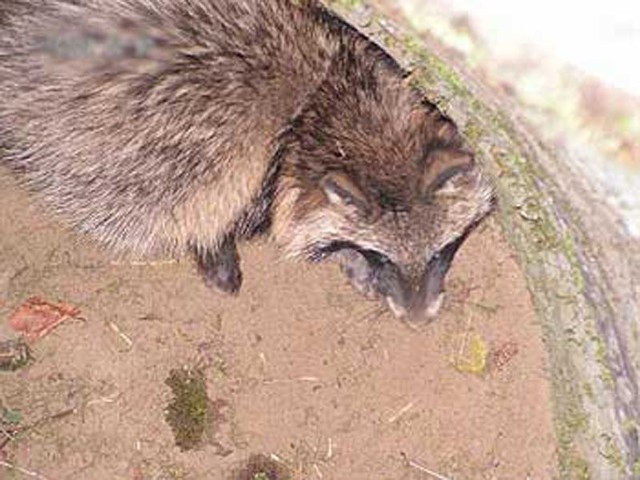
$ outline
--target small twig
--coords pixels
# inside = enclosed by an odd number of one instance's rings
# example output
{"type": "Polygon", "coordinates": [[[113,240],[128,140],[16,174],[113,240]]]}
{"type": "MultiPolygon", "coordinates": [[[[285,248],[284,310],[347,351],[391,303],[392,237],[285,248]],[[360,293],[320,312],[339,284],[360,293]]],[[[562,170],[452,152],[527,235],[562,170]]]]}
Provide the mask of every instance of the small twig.
{"type": "Polygon", "coordinates": [[[458,354],[458,358],[462,358],[463,355],[465,351],[469,335],[471,331],[471,324],[472,316],[470,312],[467,317],[467,323],[462,340],[458,354]]]}
{"type": "Polygon", "coordinates": [[[302,376],[304,377],[300,377],[292,379],[280,379],[264,380],[263,383],[266,384],[287,383],[291,383],[299,381],[302,382],[308,382],[317,383],[321,381],[318,377],[306,376],[302,376]]]}
{"type": "Polygon", "coordinates": [[[107,321],[108,324],[111,330],[115,333],[126,343],[129,348],[133,348],[133,341],[125,334],[122,331],[118,326],[118,325],[111,321],[107,321]]]}
{"type": "Polygon", "coordinates": [[[424,473],[425,473],[438,480],[450,480],[449,478],[442,475],[423,466],[411,460],[407,459],[408,466],[424,473]]]}
{"type": "Polygon", "coordinates": [[[400,322],[405,326],[411,330],[415,332],[420,332],[420,328],[416,322],[405,316],[400,319],[400,322]]]}
{"type": "Polygon", "coordinates": [[[118,394],[117,394],[110,397],[102,397],[87,401],[85,406],[89,406],[97,404],[112,403],[116,401],[118,397],[118,394]]]}
{"type": "Polygon", "coordinates": [[[331,437],[329,437],[328,440],[327,453],[325,459],[326,460],[328,461],[329,460],[333,457],[333,448],[334,450],[333,442],[331,437]]]}
{"type": "MultiPolygon", "coordinates": [[[[5,429],[1,423],[0,425],[0,433],[2,433],[6,438],[7,439],[11,441],[15,441],[15,437],[13,436],[11,432],[5,429]]],[[[2,445],[1,444],[0,449],[2,445]]]]}
{"type": "Polygon", "coordinates": [[[43,417],[29,424],[20,427],[11,432],[8,431],[0,425],[0,432],[4,434],[5,438],[0,443],[0,450],[10,441],[16,441],[17,436],[41,426],[49,422],[61,419],[76,412],[77,408],[68,408],[52,415],[43,417]]]}
{"type": "Polygon", "coordinates": [[[403,407],[395,414],[388,419],[388,423],[393,423],[410,410],[414,406],[415,402],[412,401],[403,407]]]}
{"type": "Polygon", "coordinates": [[[284,465],[286,462],[280,457],[276,454],[275,453],[271,453],[270,456],[271,459],[276,462],[284,465]]]}
{"type": "Polygon", "coordinates": [[[15,470],[21,473],[30,477],[42,480],[49,480],[48,478],[36,472],[25,469],[7,462],[0,460],[0,465],[6,468],[11,470],[15,470]]]}
{"type": "Polygon", "coordinates": [[[315,462],[313,465],[316,474],[321,480],[323,477],[323,475],[319,467],[315,462]]]}
{"type": "Polygon", "coordinates": [[[371,308],[364,312],[360,317],[357,323],[366,322],[371,322],[377,320],[388,312],[382,304],[371,305],[371,308]]]}
{"type": "Polygon", "coordinates": [[[58,420],[77,412],[77,408],[73,407],[74,408],[69,408],[48,416],[45,416],[41,418],[36,420],[32,423],[24,426],[17,430],[16,434],[21,434],[30,430],[32,430],[52,421],[58,420]]]}
{"type": "Polygon", "coordinates": [[[16,437],[13,435],[15,435],[15,431],[10,431],[6,429],[0,423],[0,431],[4,436],[4,438],[0,440],[0,450],[1,450],[11,441],[15,441],[16,437]]]}

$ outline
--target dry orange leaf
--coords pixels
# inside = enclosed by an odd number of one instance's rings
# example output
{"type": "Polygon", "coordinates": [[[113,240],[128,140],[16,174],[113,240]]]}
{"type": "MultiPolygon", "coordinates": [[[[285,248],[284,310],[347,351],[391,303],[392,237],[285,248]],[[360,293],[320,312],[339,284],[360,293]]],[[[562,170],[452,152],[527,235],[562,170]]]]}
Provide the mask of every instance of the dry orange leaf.
{"type": "Polygon", "coordinates": [[[9,324],[13,330],[22,334],[25,339],[28,343],[32,343],[43,337],[49,333],[56,327],[67,319],[77,316],[81,311],[73,306],[61,302],[56,304],[48,302],[37,297],[30,297],[9,316],[9,324]]]}

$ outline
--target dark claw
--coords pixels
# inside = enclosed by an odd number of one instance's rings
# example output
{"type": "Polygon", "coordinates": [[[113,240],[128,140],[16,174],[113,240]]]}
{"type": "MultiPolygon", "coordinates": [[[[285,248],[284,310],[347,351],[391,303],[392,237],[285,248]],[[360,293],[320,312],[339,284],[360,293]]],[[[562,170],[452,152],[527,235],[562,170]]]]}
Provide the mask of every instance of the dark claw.
{"type": "Polygon", "coordinates": [[[196,262],[198,270],[202,276],[206,286],[228,294],[236,294],[240,289],[242,282],[242,274],[239,263],[240,259],[237,250],[235,240],[232,236],[228,236],[216,251],[207,250],[203,252],[195,252],[196,262]]]}

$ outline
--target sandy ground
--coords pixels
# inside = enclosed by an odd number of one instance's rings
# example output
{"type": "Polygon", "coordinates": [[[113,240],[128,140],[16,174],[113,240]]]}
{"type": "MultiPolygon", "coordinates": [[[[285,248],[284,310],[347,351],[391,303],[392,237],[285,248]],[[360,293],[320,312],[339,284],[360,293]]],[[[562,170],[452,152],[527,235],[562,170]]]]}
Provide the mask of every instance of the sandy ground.
{"type": "Polygon", "coordinates": [[[80,307],[80,318],[68,320],[34,346],[34,362],[15,372],[0,372],[0,402],[21,415],[29,429],[16,435],[0,452],[0,479],[99,480],[223,479],[282,480],[287,475],[240,473],[251,457],[270,456],[292,479],[383,480],[435,478],[426,469],[451,479],[552,479],[555,475],[554,441],[544,350],[523,277],[495,223],[490,221],[464,245],[448,278],[449,295],[440,319],[429,325],[408,326],[350,291],[335,265],[314,266],[281,261],[275,246],[263,241],[241,248],[245,280],[241,295],[232,299],[205,289],[189,261],[143,265],[119,264],[85,238],[68,232],[12,180],[4,171],[0,171],[0,339],[12,336],[6,321],[11,312],[32,294],[51,301],[61,300],[80,307]],[[203,446],[182,453],[163,415],[172,395],[165,381],[172,369],[184,366],[203,369],[212,410],[203,446]],[[452,360],[477,336],[490,348],[488,370],[479,375],[459,371],[452,360]],[[498,366],[491,359],[506,346],[517,353],[498,366]],[[22,467],[33,475],[6,468],[7,463],[22,467]]]}

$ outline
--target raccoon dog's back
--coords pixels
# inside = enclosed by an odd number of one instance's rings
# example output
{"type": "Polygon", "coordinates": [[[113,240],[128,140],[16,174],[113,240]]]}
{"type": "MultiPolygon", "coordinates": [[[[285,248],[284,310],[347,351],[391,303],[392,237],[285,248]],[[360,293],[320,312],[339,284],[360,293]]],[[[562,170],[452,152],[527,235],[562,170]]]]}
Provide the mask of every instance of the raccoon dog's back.
{"type": "Polygon", "coordinates": [[[243,219],[252,218],[251,208],[262,208],[260,192],[268,172],[274,138],[303,101],[326,66],[332,48],[321,22],[314,21],[312,9],[300,8],[285,0],[143,0],[95,1],[65,0],[27,1],[3,0],[0,6],[0,162],[24,173],[29,185],[43,194],[45,201],[75,225],[116,249],[144,254],[160,250],[177,253],[190,244],[203,249],[215,248],[221,237],[243,219]]]}

